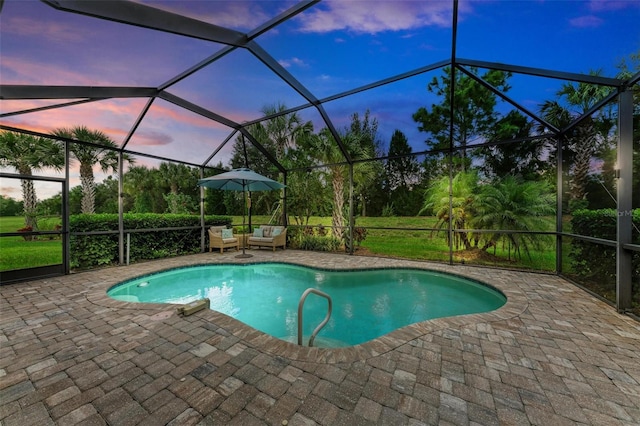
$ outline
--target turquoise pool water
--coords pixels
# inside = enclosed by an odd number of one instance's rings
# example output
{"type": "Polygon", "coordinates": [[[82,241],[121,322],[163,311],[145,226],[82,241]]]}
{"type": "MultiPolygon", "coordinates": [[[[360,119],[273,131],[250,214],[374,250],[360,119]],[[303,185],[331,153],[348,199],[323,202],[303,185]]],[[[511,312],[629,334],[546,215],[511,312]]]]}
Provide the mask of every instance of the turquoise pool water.
{"type": "MultiPolygon", "coordinates": [[[[358,345],[410,324],[436,318],[492,311],[507,303],[505,296],[495,289],[454,275],[415,269],[384,269],[337,271],[322,270],[281,263],[257,263],[244,265],[205,265],[170,270],[124,282],[108,290],[108,295],[115,299],[132,302],[182,304],[204,298],[210,298],[212,309],[233,317],[261,331],[281,339],[297,342],[297,313],[300,297],[307,288],[315,288],[332,296],[333,312],[330,321],[315,338],[314,346],[329,347],[358,345]]],[[[323,298],[311,293],[307,298],[303,313],[303,336],[309,336],[326,315],[328,302],[323,298]]]]}

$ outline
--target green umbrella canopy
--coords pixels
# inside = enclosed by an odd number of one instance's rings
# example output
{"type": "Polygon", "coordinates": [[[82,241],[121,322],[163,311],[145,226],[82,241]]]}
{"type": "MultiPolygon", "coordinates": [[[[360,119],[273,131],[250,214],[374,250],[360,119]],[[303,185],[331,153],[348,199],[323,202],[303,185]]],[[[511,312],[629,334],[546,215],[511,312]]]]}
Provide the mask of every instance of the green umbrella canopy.
{"type": "Polygon", "coordinates": [[[280,189],[286,186],[281,183],[259,174],[247,168],[238,168],[233,170],[199,180],[197,185],[214,189],[237,191],[262,191],[280,189]]]}

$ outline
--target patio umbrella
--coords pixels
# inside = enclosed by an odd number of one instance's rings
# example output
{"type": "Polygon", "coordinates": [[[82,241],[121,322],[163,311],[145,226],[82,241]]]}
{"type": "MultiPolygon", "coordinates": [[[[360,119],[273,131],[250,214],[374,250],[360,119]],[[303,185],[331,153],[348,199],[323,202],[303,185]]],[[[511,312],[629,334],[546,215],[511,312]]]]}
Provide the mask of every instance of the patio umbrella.
{"type": "MultiPolygon", "coordinates": [[[[232,191],[243,191],[243,230],[245,225],[246,196],[245,191],[264,191],[284,188],[286,186],[281,183],[259,174],[247,168],[238,168],[233,170],[199,180],[197,185],[213,189],[227,190],[232,191]]],[[[243,253],[237,257],[251,257],[251,255],[246,254],[244,244],[243,245],[243,253]]]]}

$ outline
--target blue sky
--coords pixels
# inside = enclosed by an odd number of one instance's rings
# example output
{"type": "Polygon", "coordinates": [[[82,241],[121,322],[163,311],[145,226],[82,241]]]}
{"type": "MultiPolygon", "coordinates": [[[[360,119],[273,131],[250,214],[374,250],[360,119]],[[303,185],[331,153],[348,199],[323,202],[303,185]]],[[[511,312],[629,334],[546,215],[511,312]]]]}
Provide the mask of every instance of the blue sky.
{"type": "MultiPolygon", "coordinates": [[[[451,1],[324,1],[257,38],[257,42],[319,99],[451,58],[451,1]]],[[[59,11],[37,1],[6,0],[0,18],[0,79],[3,84],[157,86],[221,49],[222,45],[59,11]]],[[[524,1],[459,1],[457,57],[572,72],[584,73],[599,69],[607,76],[615,76],[617,63],[640,50],[640,1],[524,1]]],[[[263,64],[245,50],[239,49],[167,90],[237,122],[260,118],[262,106],[280,103],[292,108],[307,101],[271,73],[263,64]]],[[[230,129],[157,99],[127,149],[197,163],[203,162],[230,133],[230,129]]],[[[386,144],[395,128],[405,132],[414,151],[425,150],[424,139],[410,115],[419,108],[439,101],[425,89],[429,81],[440,73],[435,71],[325,104],[326,109],[338,130],[348,124],[351,113],[369,110],[379,123],[379,139],[386,144]]],[[[103,131],[121,144],[146,101],[141,99],[99,101],[67,108],[0,118],[2,124],[49,133],[53,129],[83,124],[103,131]]],[[[242,32],[249,31],[296,3],[285,1],[172,1],[144,1],[153,6],[242,32]]],[[[552,99],[563,81],[531,77],[514,77],[510,96],[534,112],[545,99],[552,99]]],[[[59,102],[1,100],[0,111],[4,113],[59,102]]],[[[313,121],[317,130],[324,126],[315,108],[299,112],[303,119],[313,121]]],[[[1,183],[0,193],[19,199],[19,188],[1,183]]],[[[213,161],[227,162],[229,151],[224,148],[213,161]]],[[[140,157],[138,163],[152,166],[158,163],[140,157]]]]}

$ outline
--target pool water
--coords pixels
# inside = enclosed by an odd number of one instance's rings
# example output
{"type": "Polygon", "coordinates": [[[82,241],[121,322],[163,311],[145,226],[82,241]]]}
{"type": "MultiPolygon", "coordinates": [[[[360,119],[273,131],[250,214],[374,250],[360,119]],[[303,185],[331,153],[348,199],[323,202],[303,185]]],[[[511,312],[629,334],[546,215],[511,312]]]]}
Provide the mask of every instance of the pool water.
{"type": "MultiPolygon", "coordinates": [[[[347,346],[361,344],[413,323],[441,317],[492,311],[507,303],[502,293],[485,285],[453,275],[416,269],[386,269],[335,271],[323,270],[281,263],[257,263],[242,265],[207,265],[169,270],[122,283],[109,289],[108,295],[115,299],[132,302],[185,304],[203,298],[210,298],[210,308],[233,317],[254,328],[281,339],[297,342],[297,313],[299,300],[306,288],[314,288],[326,293],[332,298],[333,312],[330,320],[315,339],[314,346],[325,347],[347,346]]],[[[327,315],[328,300],[311,293],[306,300],[303,312],[305,344],[315,328],[327,315]]]]}

